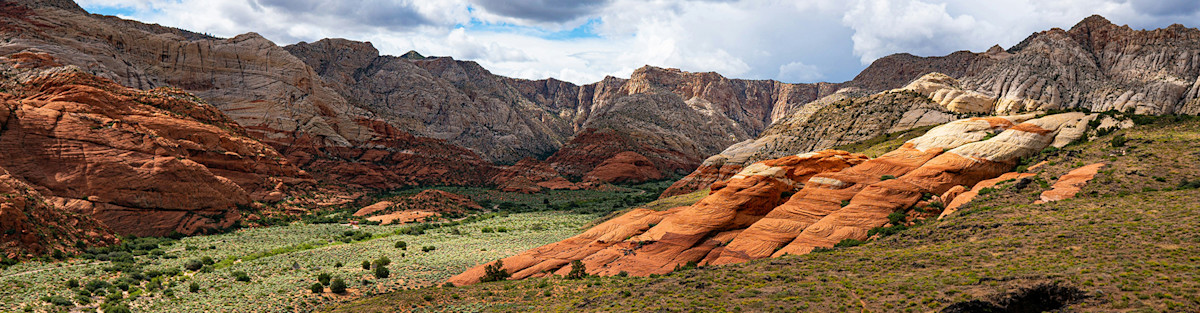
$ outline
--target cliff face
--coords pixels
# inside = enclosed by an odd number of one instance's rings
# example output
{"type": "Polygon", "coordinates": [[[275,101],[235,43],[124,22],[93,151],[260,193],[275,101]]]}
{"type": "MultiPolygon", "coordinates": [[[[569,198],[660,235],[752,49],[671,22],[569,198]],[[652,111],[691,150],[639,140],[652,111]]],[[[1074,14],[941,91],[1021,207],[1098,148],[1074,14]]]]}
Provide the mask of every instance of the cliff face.
{"type": "Polygon", "coordinates": [[[1163,29],[1142,31],[1114,25],[1102,17],[1091,16],[1068,30],[1057,29],[1036,33],[1007,51],[996,46],[983,53],[958,52],[942,57],[916,57],[904,53],[879,59],[833,95],[800,106],[778,119],[755,139],[740,142],[705,160],[699,168],[673,186],[663,196],[687,193],[728,178],[749,164],[785,155],[824,149],[914,127],[943,123],[966,114],[982,115],[1007,114],[1056,109],[1072,109],[1133,111],[1140,114],[1200,114],[1200,34],[1199,30],[1176,25],[1163,29]],[[896,88],[879,94],[873,92],[896,88]]]}
{"type": "MultiPolygon", "coordinates": [[[[353,104],[360,106],[399,129],[421,136],[436,138],[476,151],[490,161],[508,164],[527,157],[547,157],[564,176],[581,177],[603,162],[625,151],[646,156],[660,171],[686,173],[698,164],[702,156],[714,153],[735,141],[751,138],[788,110],[833,91],[837,84],[788,84],[772,81],[731,80],[714,73],[692,73],[646,66],[634,72],[630,79],[609,78],[597,83],[580,86],[552,79],[532,81],[495,76],[472,61],[457,61],[447,57],[401,57],[381,56],[370,44],[339,39],[326,39],[313,43],[301,43],[285,47],[287,51],[303,60],[353,104]],[[597,137],[619,142],[595,144],[597,137]]],[[[632,178],[636,180],[652,179],[656,175],[632,178]]]]}
{"type": "Polygon", "coordinates": [[[0,166],[14,179],[33,187],[48,205],[94,218],[119,234],[164,235],[174,231],[191,234],[230,226],[240,218],[237,209],[254,201],[279,201],[292,185],[311,183],[311,179],[272,148],[248,137],[245,130],[215,108],[175,88],[160,88],[144,91],[124,87],[69,66],[28,68],[31,59],[43,64],[55,61],[47,55],[17,54],[1,60],[0,70],[9,78],[0,83],[5,92],[0,94],[3,101],[0,111],[0,166]]]}
{"type": "Polygon", "coordinates": [[[181,88],[211,103],[243,127],[250,136],[276,148],[295,164],[321,174],[318,178],[377,188],[392,188],[415,184],[482,184],[487,178],[473,173],[491,173],[494,168],[475,153],[432,138],[417,138],[376,116],[369,110],[352,104],[303,61],[282,48],[256,34],[250,33],[227,39],[214,38],[176,29],[150,25],[50,6],[23,7],[18,4],[7,4],[8,8],[0,19],[7,26],[2,33],[10,40],[0,46],[0,56],[25,51],[40,51],[52,56],[62,64],[78,66],[86,72],[110,79],[122,85],[142,89],[170,86],[181,88]]]}
{"type": "MultiPolygon", "coordinates": [[[[1049,109],[1075,109],[1131,111],[1142,114],[1200,113],[1197,103],[1197,79],[1200,73],[1200,30],[1174,25],[1164,29],[1134,30],[1126,26],[1118,26],[1099,16],[1091,16],[1068,30],[1056,29],[1035,33],[1006,52],[996,49],[985,54],[991,61],[975,64],[979,68],[960,75],[944,73],[961,81],[961,90],[976,94],[978,105],[953,108],[958,112],[1000,114],[1049,109]]],[[[929,90],[924,94],[932,94],[945,91],[929,90]]]]}

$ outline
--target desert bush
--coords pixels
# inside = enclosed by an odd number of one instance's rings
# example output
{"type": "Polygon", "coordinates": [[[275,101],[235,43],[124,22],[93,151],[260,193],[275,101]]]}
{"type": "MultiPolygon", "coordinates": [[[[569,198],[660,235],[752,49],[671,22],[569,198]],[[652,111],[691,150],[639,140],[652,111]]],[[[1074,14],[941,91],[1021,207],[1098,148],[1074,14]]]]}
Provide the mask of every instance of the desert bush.
{"type": "Polygon", "coordinates": [[[346,291],[346,285],[343,279],[337,278],[331,282],[330,287],[330,292],[337,294],[344,294],[346,291]]]}
{"type": "Polygon", "coordinates": [[[579,260],[575,260],[570,263],[572,267],[566,278],[569,279],[581,279],[587,277],[588,275],[586,272],[585,265],[579,260]]]}
{"type": "Polygon", "coordinates": [[[381,279],[383,278],[387,278],[390,276],[390,272],[388,268],[385,266],[377,266],[374,271],[374,276],[381,279]]]}
{"type": "Polygon", "coordinates": [[[324,285],[321,283],[315,283],[311,285],[310,290],[313,293],[323,293],[324,291],[324,285]]]}
{"type": "Polygon", "coordinates": [[[320,285],[325,286],[329,285],[331,279],[331,275],[327,273],[322,273],[317,276],[318,281],[320,285]]]}
{"type": "Polygon", "coordinates": [[[490,265],[485,266],[485,275],[481,278],[481,282],[485,282],[500,281],[506,280],[512,275],[503,268],[503,264],[502,260],[498,260],[490,265]]]}
{"type": "Polygon", "coordinates": [[[242,271],[235,271],[231,273],[231,276],[235,278],[235,280],[243,282],[248,282],[251,280],[249,276],[246,272],[242,271]]]}

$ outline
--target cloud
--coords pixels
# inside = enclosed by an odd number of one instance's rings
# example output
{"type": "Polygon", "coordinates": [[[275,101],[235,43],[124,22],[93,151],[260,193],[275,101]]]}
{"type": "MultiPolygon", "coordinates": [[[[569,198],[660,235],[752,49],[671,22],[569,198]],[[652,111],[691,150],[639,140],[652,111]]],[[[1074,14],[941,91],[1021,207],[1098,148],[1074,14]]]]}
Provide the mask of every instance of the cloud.
{"type": "Polygon", "coordinates": [[[1190,0],[1133,0],[1129,2],[1136,11],[1151,15],[1158,16],[1176,16],[1196,14],[1200,9],[1200,1],[1190,0]]]}
{"type": "Polygon", "coordinates": [[[854,44],[854,54],[860,56],[862,63],[868,63],[878,58],[897,52],[907,52],[920,55],[936,55],[955,48],[961,49],[965,44],[974,40],[974,35],[986,26],[976,21],[974,17],[966,15],[952,16],[946,12],[946,4],[933,4],[915,0],[890,1],[886,0],[866,0],[857,2],[843,17],[843,23],[856,31],[852,37],[854,44]]]}
{"type": "Polygon", "coordinates": [[[816,66],[805,64],[801,62],[792,62],[779,67],[779,72],[777,76],[779,80],[788,81],[815,81],[824,77],[816,66]]]}
{"type": "Polygon", "coordinates": [[[353,25],[364,26],[387,27],[411,27],[421,25],[431,25],[437,22],[426,17],[417,7],[407,2],[386,1],[378,0],[351,1],[297,0],[258,0],[250,2],[262,8],[258,12],[270,10],[274,13],[310,21],[324,19],[348,22],[352,19],[353,25]]]}
{"type": "Polygon", "coordinates": [[[959,50],[983,51],[995,43],[1008,48],[1035,32],[1055,27],[1068,28],[1090,14],[1100,14],[1119,24],[1128,24],[1136,28],[1154,28],[1200,20],[1200,2],[1189,0],[1073,0],[1051,1],[1029,0],[990,1],[946,0],[707,0],[587,0],[583,1],[419,0],[78,0],[87,9],[112,8],[140,20],[226,37],[253,31],[282,45],[331,37],[373,42],[383,54],[398,55],[413,49],[426,55],[450,56],[477,61],[495,74],[528,79],[556,78],[582,84],[598,81],[607,75],[626,77],[645,64],[698,72],[715,71],[732,78],[773,79],[789,82],[842,81],[851,79],[869,63],[888,54],[904,52],[925,56],[940,56],[959,50]]]}
{"type": "Polygon", "coordinates": [[[584,16],[591,15],[608,4],[610,0],[581,0],[575,1],[541,0],[515,1],[505,0],[471,0],[472,3],[491,13],[502,16],[539,22],[546,22],[559,23],[573,20],[584,16]]]}

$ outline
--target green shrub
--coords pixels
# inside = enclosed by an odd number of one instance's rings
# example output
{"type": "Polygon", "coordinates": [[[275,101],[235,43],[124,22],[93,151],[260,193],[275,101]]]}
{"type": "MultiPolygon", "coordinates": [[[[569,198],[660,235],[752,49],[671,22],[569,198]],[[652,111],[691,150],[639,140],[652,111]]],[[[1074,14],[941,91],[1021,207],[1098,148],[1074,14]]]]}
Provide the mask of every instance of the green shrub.
{"type": "Polygon", "coordinates": [[[131,313],[132,311],[126,306],[122,304],[112,304],[106,303],[101,306],[101,310],[105,313],[131,313]]]}
{"type": "Polygon", "coordinates": [[[865,241],[849,238],[841,241],[837,243],[834,247],[852,247],[861,245],[867,242],[865,241]]]}
{"type": "Polygon", "coordinates": [[[197,259],[190,259],[184,262],[184,268],[190,271],[196,271],[202,268],[205,264],[203,264],[201,260],[197,259]]]}
{"type": "Polygon", "coordinates": [[[235,279],[235,280],[243,282],[248,282],[251,280],[249,276],[246,272],[242,271],[236,271],[231,273],[231,274],[235,279]]]}
{"type": "Polygon", "coordinates": [[[65,297],[54,295],[56,296],[47,296],[40,298],[46,302],[58,306],[71,306],[75,303],[65,297]]]}
{"type": "Polygon", "coordinates": [[[1110,141],[1110,145],[1115,148],[1124,147],[1128,141],[1128,139],[1123,135],[1118,134],[1113,137],[1110,141]]]}
{"type": "Polygon", "coordinates": [[[890,223],[894,225],[900,225],[902,221],[906,218],[906,214],[903,212],[894,212],[890,214],[887,217],[890,223]]]}
{"type": "Polygon", "coordinates": [[[370,270],[371,268],[371,262],[366,260],[364,260],[363,262],[362,260],[361,267],[365,270],[370,270]]]}
{"type": "Polygon", "coordinates": [[[317,276],[318,281],[320,285],[325,286],[329,285],[331,279],[331,275],[327,273],[322,273],[317,276]]]}
{"type": "Polygon", "coordinates": [[[330,287],[330,292],[337,294],[344,294],[346,291],[346,285],[342,278],[336,278],[331,281],[330,287]]]}
{"type": "Polygon", "coordinates": [[[75,288],[80,286],[79,281],[76,279],[72,278],[67,281],[66,286],[69,288],[75,288]]]}
{"type": "Polygon", "coordinates": [[[323,293],[324,291],[324,285],[321,283],[315,283],[310,286],[311,293],[323,293]]]}
{"type": "Polygon", "coordinates": [[[882,181],[894,179],[897,178],[893,175],[882,175],[880,179],[882,181]]]}
{"type": "Polygon", "coordinates": [[[486,282],[501,281],[506,280],[512,276],[504,269],[502,260],[498,260],[492,264],[485,266],[485,275],[481,278],[481,282],[486,282]]]}
{"type": "Polygon", "coordinates": [[[586,272],[585,265],[579,260],[575,260],[570,263],[572,268],[566,277],[568,279],[582,279],[588,276],[586,272]]]}
{"type": "Polygon", "coordinates": [[[199,291],[201,289],[200,288],[199,284],[195,282],[191,282],[188,288],[189,292],[195,293],[199,291]]]}
{"type": "Polygon", "coordinates": [[[407,243],[404,241],[397,241],[394,246],[396,249],[407,250],[407,243]]]}
{"type": "Polygon", "coordinates": [[[385,256],[383,256],[373,262],[374,266],[377,267],[390,265],[390,259],[385,256]]]}
{"type": "Polygon", "coordinates": [[[377,266],[374,271],[374,276],[381,279],[383,278],[387,278],[390,276],[390,272],[388,268],[385,266],[377,266]]]}
{"type": "Polygon", "coordinates": [[[208,256],[203,256],[205,257],[201,257],[200,261],[201,261],[203,265],[211,265],[215,264],[215,262],[212,258],[208,256]]]}
{"type": "Polygon", "coordinates": [[[423,247],[422,248],[422,252],[428,252],[436,250],[436,247],[432,246],[425,246],[423,247]]]}

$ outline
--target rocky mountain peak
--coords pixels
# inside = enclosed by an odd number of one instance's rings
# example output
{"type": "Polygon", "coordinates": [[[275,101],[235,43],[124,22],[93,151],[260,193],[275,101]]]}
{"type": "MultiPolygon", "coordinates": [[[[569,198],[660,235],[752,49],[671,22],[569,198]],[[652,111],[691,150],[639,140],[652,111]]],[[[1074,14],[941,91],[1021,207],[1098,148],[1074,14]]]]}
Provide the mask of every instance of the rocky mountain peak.
{"type": "Polygon", "coordinates": [[[404,59],[421,60],[426,58],[426,57],[414,50],[411,50],[407,52],[400,56],[400,58],[404,59]]]}
{"type": "Polygon", "coordinates": [[[1082,20],[1070,29],[1071,32],[1079,32],[1091,30],[1108,28],[1112,28],[1117,26],[1107,19],[1102,16],[1098,15],[1092,15],[1082,20]]]}
{"type": "Polygon", "coordinates": [[[86,11],[72,0],[17,0],[13,1],[10,1],[31,8],[49,7],[73,11],[86,13],[86,11]]]}

